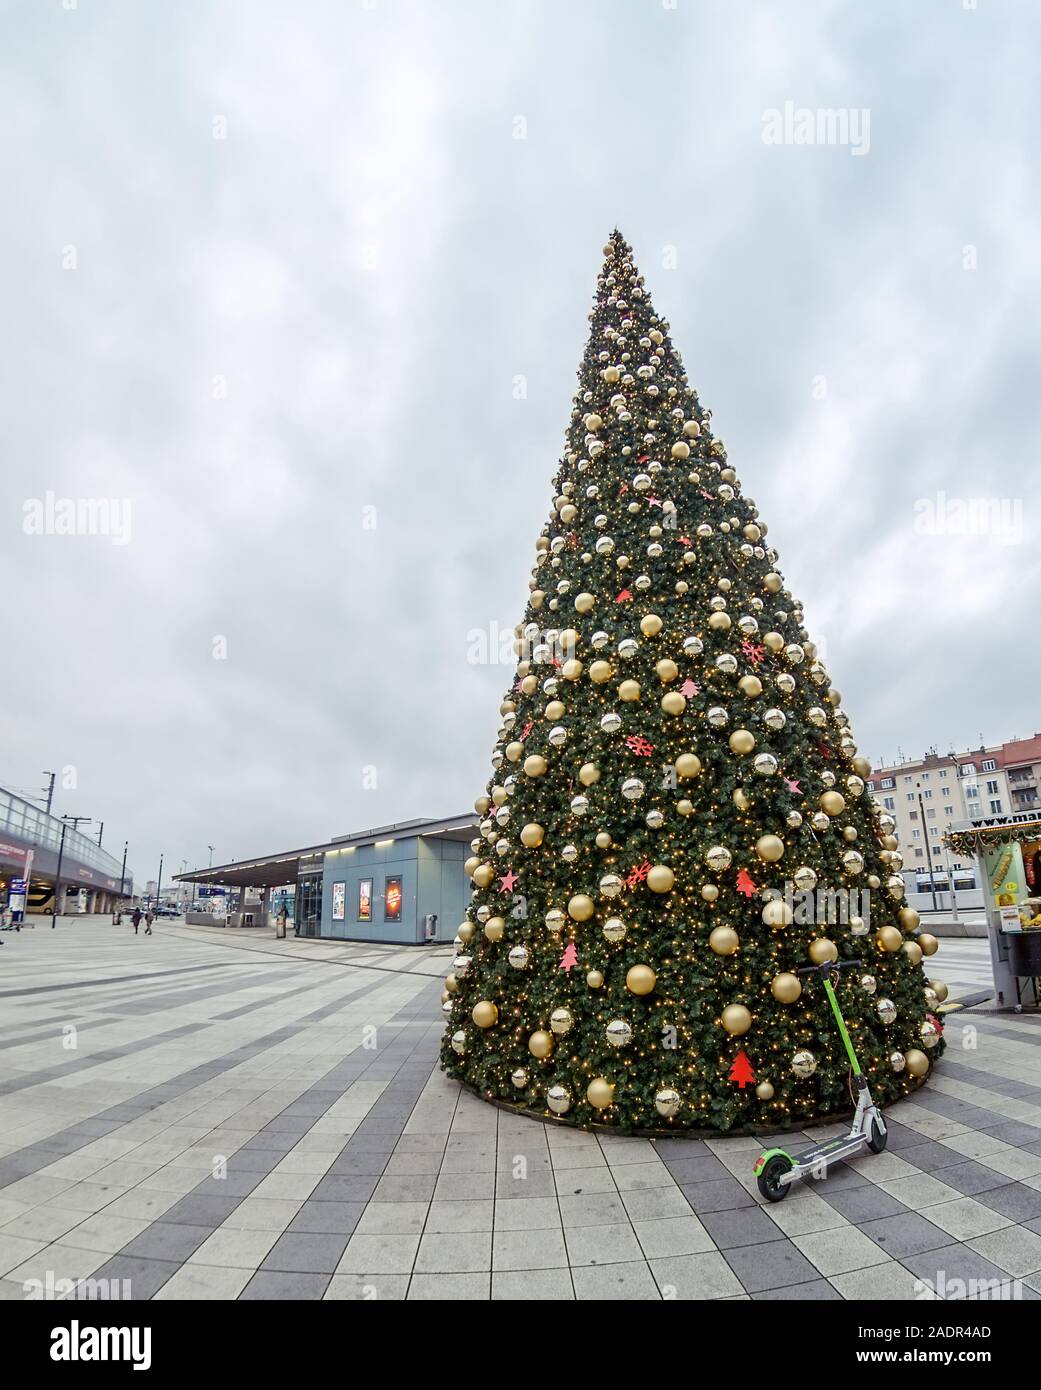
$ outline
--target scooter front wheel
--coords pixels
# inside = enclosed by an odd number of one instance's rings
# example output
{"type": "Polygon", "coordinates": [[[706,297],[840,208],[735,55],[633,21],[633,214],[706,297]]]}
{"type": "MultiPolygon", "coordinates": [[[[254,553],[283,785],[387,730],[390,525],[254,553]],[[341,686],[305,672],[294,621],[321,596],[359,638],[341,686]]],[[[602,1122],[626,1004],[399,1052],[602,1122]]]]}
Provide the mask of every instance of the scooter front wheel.
{"type": "Polygon", "coordinates": [[[886,1148],[888,1137],[888,1131],[872,1116],[870,1126],[867,1144],[872,1153],[879,1154],[886,1148]]]}
{"type": "Polygon", "coordinates": [[[780,1178],[793,1167],[791,1159],[785,1154],[775,1154],[764,1166],[757,1178],[758,1189],[766,1201],[779,1202],[787,1196],[791,1184],[780,1184],[780,1178]]]}

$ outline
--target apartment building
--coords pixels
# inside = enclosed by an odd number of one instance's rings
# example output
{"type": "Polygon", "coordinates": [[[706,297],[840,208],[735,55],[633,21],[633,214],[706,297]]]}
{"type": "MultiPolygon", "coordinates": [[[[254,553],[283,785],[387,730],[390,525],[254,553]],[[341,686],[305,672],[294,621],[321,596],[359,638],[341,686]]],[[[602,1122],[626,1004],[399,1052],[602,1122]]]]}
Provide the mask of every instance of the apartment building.
{"type": "Polygon", "coordinates": [[[938,754],[934,747],[923,758],[875,767],[867,788],[878,806],[894,816],[906,870],[914,870],[922,888],[930,888],[930,866],[935,885],[946,884],[950,870],[954,873],[956,889],[975,887],[974,862],[957,857],[949,859],[942,837],[956,822],[1007,813],[1014,808],[1007,771],[1002,761],[1003,749],[1011,745],[998,745],[961,753],[938,754]]]}
{"type": "Polygon", "coordinates": [[[1041,733],[1028,738],[1010,740],[1003,744],[998,762],[1006,777],[1010,795],[1012,813],[1041,810],[1041,733]]]}

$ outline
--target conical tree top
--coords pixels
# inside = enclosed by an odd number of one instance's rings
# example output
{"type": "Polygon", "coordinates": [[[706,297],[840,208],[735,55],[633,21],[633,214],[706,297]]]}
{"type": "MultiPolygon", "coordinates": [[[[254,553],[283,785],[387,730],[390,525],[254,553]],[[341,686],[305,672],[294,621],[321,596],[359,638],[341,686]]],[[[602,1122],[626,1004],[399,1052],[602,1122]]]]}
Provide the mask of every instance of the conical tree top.
{"type": "Polygon", "coordinates": [[[607,243],[549,521],[538,539],[527,612],[516,630],[517,669],[500,708],[502,721],[468,869],[474,890],[443,999],[448,1021],[442,1055],[444,1068],[480,1094],[539,1116],[643,1130],[776,1126],[849,1109],[850,1062],[818,975],[797,973],[827,960],[861,961],[836,986],[852,1044],[877,1101],[893,1099],[917,1085],[943,1048],[934,1009],[947,990],[924,976],[920,961],[937,947],[905,905],[893,819],[874,807],[847,715],[780,571],[763,522],[717,440],[618,230],[607,243]]]}

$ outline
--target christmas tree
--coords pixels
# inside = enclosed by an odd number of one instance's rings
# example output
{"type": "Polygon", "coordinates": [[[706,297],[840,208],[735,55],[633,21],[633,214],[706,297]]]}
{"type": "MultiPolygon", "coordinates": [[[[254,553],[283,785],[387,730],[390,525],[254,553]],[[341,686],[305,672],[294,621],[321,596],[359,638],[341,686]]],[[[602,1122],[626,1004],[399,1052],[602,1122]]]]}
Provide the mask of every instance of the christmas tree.
{"type": "Polygon", "coordinates": [[[730,466],[620,234],[607,244],[549,522],[538,540],[527,611],[516,631],[517,677],[504,698],[488,793],[476,799],[481,829],[466,867],[475,887],[442,999],[448,1021],[442,1052],[443,1068],[482,1096],[545,1115],[639,1131],[774,1126],[851,1109],[848,1062],[819,978],[798,970],[834,958],[861,960],[836,985],[852,1041],[878,1104],[916,1088],[944,1046],[933,1010],[947,988],[923,975],[922,958],[936,949],[904,895],[893,819],[877,811],[865,786],[870,770],[767,539],[767,527],[730,466]]]}

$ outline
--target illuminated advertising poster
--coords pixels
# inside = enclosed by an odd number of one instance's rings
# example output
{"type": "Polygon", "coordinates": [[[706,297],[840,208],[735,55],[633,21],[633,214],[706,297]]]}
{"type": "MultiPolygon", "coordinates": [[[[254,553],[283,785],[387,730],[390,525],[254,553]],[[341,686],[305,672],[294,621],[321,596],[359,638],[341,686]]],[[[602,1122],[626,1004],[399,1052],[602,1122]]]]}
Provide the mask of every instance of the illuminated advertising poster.
{"type": "Polygon", "coordinates": [[[1000,844],[987,847],[983,857],[983,865],[988,906],[997,917],[1002,931],[1017,930],[1019,925],[1018,904],[1025,892],[1025,877],[1021,846],[1017,841],[1010,844],[1000,844]]]}
{"type": "Polygon", "coordinates": [[[345,898],[346,882],[333,882],[332,887],[332,920],[341,921],[345,920],[345,898]]]}
{"type": "Polygon", "coordinates": [[[400,876],[386,877],[385,886],[385,902],[384,921],[389,922],[396,922],[401,920],[402,897],[402,880],[400,876]]]}
{"type": "Polygon", "coordinates": [[[368,922],[372,920],[372,880],[362,879],[359,884],[358,915],[358,920],[362,922],[368,922]]]}

